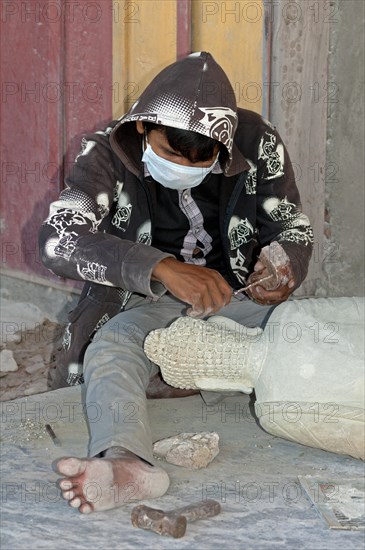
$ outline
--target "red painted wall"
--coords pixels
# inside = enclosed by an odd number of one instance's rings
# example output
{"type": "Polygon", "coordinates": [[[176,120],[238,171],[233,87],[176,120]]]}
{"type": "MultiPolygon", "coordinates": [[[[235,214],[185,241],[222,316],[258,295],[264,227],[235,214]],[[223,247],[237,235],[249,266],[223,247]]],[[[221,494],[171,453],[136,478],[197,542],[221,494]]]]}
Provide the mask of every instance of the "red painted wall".
{"type": "Polygon", "coordinates": [[[89,1],[85,0],[1,0],[1,119],[0,123],[1,143],[1,267],[49,277],[50,273],[40,264],[37,240],[39,226],[47,215],[49,203],[56,198],[63,185],[63,173],[74,159],[83,133],[103,127],[112,116],[112,0],[89,1]]]}

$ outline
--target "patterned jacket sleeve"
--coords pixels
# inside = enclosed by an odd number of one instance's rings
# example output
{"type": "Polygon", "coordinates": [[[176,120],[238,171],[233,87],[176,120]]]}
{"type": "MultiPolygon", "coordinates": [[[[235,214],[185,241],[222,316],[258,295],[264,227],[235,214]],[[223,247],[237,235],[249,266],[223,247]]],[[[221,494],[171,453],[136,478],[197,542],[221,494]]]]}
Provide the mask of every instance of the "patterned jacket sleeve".
{"type": "Polygon", "coordinates": [[[49,215],[41,227],[39,237],[42,260],[46,267],[57,275],[77,280],[90,281],[105,285],[120,287],[132,291],[155,297],[163,293],[163,287],[158,283],[151,283],[150,279],[153,267],[163,258],[170,256],[150,246],[122,239],[102,231],[103,222],[109,213],[115,193],[123,176],[123,166],[111,149],[107,131],[90,135],[83,138],[81,150],[66,181],[66,187],[61,193],[59,199],[51,204],[49,215]]]}
{"type": "Polygon", "coordinates": [[[295,289],[299,286],[306,277],[313,246],[313,232],[308,217],[302,212],[299,193],[295,181],[294,171],[287,151],[277,131],[273,128],[268,128],[261,137],[258,148],[257,183],[258,219],[259,238],[262,247],[273,241],[278,241],[288,255],[290,259],[296,282],[295,289]]]}

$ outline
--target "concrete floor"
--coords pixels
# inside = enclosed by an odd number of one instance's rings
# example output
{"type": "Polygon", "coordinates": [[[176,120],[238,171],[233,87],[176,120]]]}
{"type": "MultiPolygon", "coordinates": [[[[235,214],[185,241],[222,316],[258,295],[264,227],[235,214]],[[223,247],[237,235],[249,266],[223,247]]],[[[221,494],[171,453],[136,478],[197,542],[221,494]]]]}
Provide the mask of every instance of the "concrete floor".
{"type": "Polygon", "coordinates": [[[217,431],[220,437],[220,453],[206,469],[194,471],[160,462],[170,475],[171,484],[167,494],[157,500],[143,502],[156,508],[171,509],[211,497],[221,503],[222,513],[214,518],[189,524],[185,536],[180,539],[173,539],[131,527],[130,516],[134,503],[111,511],[83,516],[66,504],[55,485],[58,476],[51,469],[52,461],[64,455],[85,456],[87,452],[88,431],[82,415],[82,400],[80,386],[2,403],[2,511],[1,546],[4,550],[29,549],[135,549],[206,549],[226,547],[234,549],[356,549],[364,548],[364,531],[333,530],[329,528],[298,482],[298,476],[310,476],[322,481],[345,480],[364,477],[364,462],[293,443],[266,434],[256,423],[250,411],[248,395],[230,396],[217,405],[207,407],[199,395],[183,399],[149,401],[154,440],[186,431],[217,431]],[[45,423],[50,423],[62,443],[62,447],[56,447],[44,430],[45,423]]]}

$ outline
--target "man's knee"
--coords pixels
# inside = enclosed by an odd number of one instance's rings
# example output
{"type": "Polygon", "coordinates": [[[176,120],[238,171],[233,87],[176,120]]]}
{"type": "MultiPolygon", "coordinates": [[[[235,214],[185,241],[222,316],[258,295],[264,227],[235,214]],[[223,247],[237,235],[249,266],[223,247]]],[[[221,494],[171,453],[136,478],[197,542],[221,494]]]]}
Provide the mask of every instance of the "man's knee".
{"type": "Polygon", "coordinates": [[[123,347],[133,345],[142,346],[146,334],[139,324],[135,321],[122,316],[117,316],[116,318],[112,319],[100,328],[95,334],[89,347],[95,351],[100,345],[122,346],[123,347]]]}

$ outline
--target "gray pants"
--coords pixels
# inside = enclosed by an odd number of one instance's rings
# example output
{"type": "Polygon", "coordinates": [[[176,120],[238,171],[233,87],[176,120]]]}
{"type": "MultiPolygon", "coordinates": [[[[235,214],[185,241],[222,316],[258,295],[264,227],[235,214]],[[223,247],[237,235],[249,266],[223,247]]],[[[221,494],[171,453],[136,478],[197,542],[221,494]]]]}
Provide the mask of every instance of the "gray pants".
{"type": "MultiPolygon", "coordinates": [[[[157,373],[160,368],[148,360],[143,350],[143,345],[146,335],[152,330],[166,327],[178,317],[185,314],[187,305],[169,294],[166,294],[157,301],[135,295],[131,298],[126,309],[106,323],[96,334],[93,341],[87,349],[84,361],[84,375],[86,387],[86,406],[88,411],[96,407],[99,412],[97,419],[89,420],[90,437],[89,455],[94,456],[111,447],[118,446],[125,448],[147,461],[152,463],[152,439],[147,410],[147,401],[145,392],[151,376],[157,373]]],[[[273,306],[261,306],[247,299],[233,297],[231,303],[219,311],[220,314],[247,326],[262,326],[270,314],[273,306]]]]}

